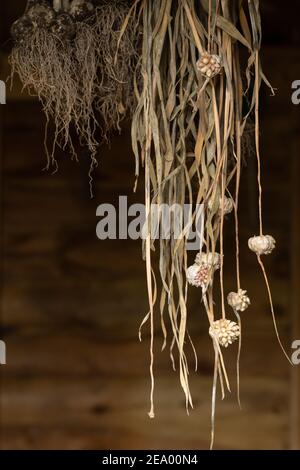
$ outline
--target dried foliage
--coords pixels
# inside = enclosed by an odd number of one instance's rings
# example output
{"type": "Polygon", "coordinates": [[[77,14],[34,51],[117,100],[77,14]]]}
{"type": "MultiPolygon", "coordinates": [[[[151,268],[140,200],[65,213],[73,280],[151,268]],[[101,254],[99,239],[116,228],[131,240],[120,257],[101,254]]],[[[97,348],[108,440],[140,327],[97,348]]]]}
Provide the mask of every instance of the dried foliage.
{"type": "MultiPolygon", "coordinates": [[[[259,90],[263,80],[273,91],[262,70],[259,55],[261,43],[261,24],[258,0],[240,1],[208,0],[196,1],[158,0],[136,0],[130,13],[140,18],[143,27],[142,68],[143,85],[141,90],[136,87],[137,107],[132,119],[132,140],[135,157],[137,178],[142,165],[145,173],[145,193],[148,233],[144,248],[150,309],[142,324],[150,323],[151,339],[150,348],[151,400],[150,417],[154,417],[154,319],[156,302],[160,311],[165,348],[167,341],[167,325],[171,324],[170,353],[174,369],[176,364],[173,353],[177,349],[180,382],[185,396],[187,411],[193,404],[189,381],[189,368],[186,353],[187,343],[192,342],[187,331],[187,281],[203,290],[201,297],[211,332],[220,319],[227,323],[223,278],[225,259],[231,266],[232,262],[224,257],[223,236],[225,224],[224,216],[233,205],[236,236],[236,272],[237,296],[242,292],[240,278],[238,205],[243,146],[249,152],[249,130],[254,120],[255,145],[258,167],[259,209],[260,236],[263,232],[261,209],[262,195],[260,176],[259,132],[259,90]],[[159,240],[159,273],[154,273],[152,258],[154,243],[151,237],[151,204],[182,205],[186,202],[205,205],[205,218],[203,242],[198,251],[207,257],[220,254],[220,267],[211,263],[199,264],[199,258],[187,272],[187,236],[189,227],[185,226],[180,239],[159,240]],[[215,310],[215,296],[218,288],[221,312],[215,310]],[[220,273],[219,282],[215,271],[218,267],[220,273]],[[162,286],[159,296],[158,284],[162,286]]],[[[212,426],[211,447],[214,439],[214,424],[217,383],[219,379],[223,398],[226,388],[231,391],[221,348],[217,336],[211,334],[215,360],[212,400],[212,426]]],[[[237,366],[237,381],[239,390],[239,363],[241,343],[241,323],[238,309],[232,308],[237,323],[235,340],[239,335],[237,366]]],[[[276,324],[270,296],[275,329],[276,324]]]]}

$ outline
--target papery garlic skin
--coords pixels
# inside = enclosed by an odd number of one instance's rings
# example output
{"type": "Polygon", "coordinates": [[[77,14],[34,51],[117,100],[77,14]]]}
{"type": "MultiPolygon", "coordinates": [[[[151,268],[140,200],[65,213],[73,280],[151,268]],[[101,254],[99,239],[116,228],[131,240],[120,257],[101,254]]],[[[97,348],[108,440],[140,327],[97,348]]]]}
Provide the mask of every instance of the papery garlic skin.
{"type": "Polygon", "coordinates": [[[270,235],[263,235],[259,236],[255,236],[251,237],[248,241],[248,245],[249,249],[259,255],[265,254],[265,255],[269,254],[274,250],[276,242],[274,238],[270,235]]]}
{"type": "Polygon", "coordinates": [[[237,323],[227,319],[219,319],[221,320],[214,321],[212,325],[210,326],[209,331],[209,335],[214,339],[222,346],[226,348],[240,337],[240,329],[237,323]]]}
{"type": "Polygon", "coordinates": [[[91,1],[81,0],[73,0],[73,1],[70,7],[70,14],[77,20],[81,20],[89,16],[94,12],[95,8],[92,2],[91,1]]]}
{"type": "Polygon", "coordinates": [[[54,21],[55,17],[55,12],[51,6],[47,4],[46,0],[41,2],[33,4],[29,8],[26,13],[26,14],[30,19],[32,22],[34,27],[43,27],[48,26],[54,21]]]}
{"type": "Polygon", "coordinates": [[[187,269],[186,274],[187,280],[189,284],[196,287],[200,287],[205,290],[212,284],[214,272],[220,268],[221,256],[217,253],[203,253],[201,252],[196,255],[195,263],[187,269]]]}
{"type": "Polygon", "coordinates": [[[227,301],[228,303],[234,310],[243,312],[244,311],[248,308],[251,302],[250,303],[250,298],[246,295],[248,291],[240,289],[239,288],[238,292],[230,292],[227,297],[227,301]]]}
{"type": "Polygon", "coordinates": [[[216,54],[210,54],[207,52],[203,52],[200,58],[197,62],[197,67],[201,74],[205,76],[205,77],[209,79],[219,74],[222,68],[222,61],[220,56],[216,54]]]}
{"type": "Polygon", "coordinates": [[[216,253],[210,253],[212,252],[206,253],[200,252],[196,255],[195,262],[195,263],[199,265],[199,266],[203,265],[207,265],[207,266],[215,271],[216,270],[220,268],[221,262],[221,257],[219,253],[215,252],[216,253]]]}
{"type": "MultiPolygon", "coordinates": [[[[233,201],[232,199],[225,196],[224,196],[223,200],[221,196],[219,199],[219,212],[222,213],[222,211],[224,215],[226,215],[232,212],[234,207],[233,201]]],[[[211,198],[208,203],[208,207],[211,211],[212,210],[214,206],[214,202],[212,198],[211,198]]]]}
{"type": "Polygon", "coordinates": [[[211,277],[211,269],[208,267],[204,265],[200,266],[198,264],[194,264],[187,269],[186,274],[187,280],[190,285],[197,287],[201,287],[204,289],[207,287],[210,281],[211,277]]]}

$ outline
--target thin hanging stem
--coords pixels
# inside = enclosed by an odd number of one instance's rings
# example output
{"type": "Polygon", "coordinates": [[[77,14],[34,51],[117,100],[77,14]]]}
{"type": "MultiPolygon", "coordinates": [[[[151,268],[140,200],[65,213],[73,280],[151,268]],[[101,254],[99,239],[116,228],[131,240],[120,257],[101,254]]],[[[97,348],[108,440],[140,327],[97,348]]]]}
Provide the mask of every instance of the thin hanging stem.
{"type": "Polygon", "coordinates": [[[148,230],[146,242],[146,268],[147,278],[148,294],[150,309],[150,375],[151,382],[150,401],[150,405],[149,418],[155,418],[154,407],[154,387],[155,385],[153,367],[154,369],[154,322],[153,299],[152,279],[151,266],[151,239],[150,216],[150,211],[149,188],[149,166],[146,162],[146,218],[148,226],[147,230],[148,230]]]}
{"type": "Polygon", "coordinates": [[[241,320],[240,316],[236,310],[237,309],[234,309],[234,313],[237,319],[239,327],[240,334],[239,335],[238,346],[238,350],[236,366],[237,386],[237,395],[238,403],[241,410],[242,406],[241,408],[240,389],[240,359],[241,355],[242,335],[242,329],[241,320]]]}
{"type": "Polygon", "coordinates": [[[209,7],[208,24],[208,53],[212,52],[211,51],[211,31],[212,13],[212,0],[209,0],[209,7]]]}
{"type": "Polygon", "coordinates": [[[259,226],[260,236],[264,235],[263,234],[262,210],[262,196],[261,173],[261,160],[260,155],[259,132],[259,92],[260,86],[259,63],[259,53],[257,50],[255,53],[255,113],[255,139],[257,162],[258,169],[257,174],[258,187],[259,195],[259,226]]]}
{"type": "Polygon", "coordinates": [[[211,414],[211,435],[210,450],[213,450],[215,431],[215,420],[216,402],[217,382],[218,374],[218,370],[219,356],[218,349],[215,344],[216,340],[213,340],[215,354],[214,367],[213,381],[212,392],[211,414]]]}
{"type": "Polygon", "coordinates": [[[267,275],[262,261],[259,255],[257,255],[258,262],[261,268],[264,278],[268,293],[271,311],[273,322],[274,327],[277,339],[280,346],[285,356],[291,365],[293,365],[293,364],[282,343],[279,335],[273,304],[272,296],[269,284],[267,275]]]}
{"type": "MultiPolygon", "coordinates": [[[[225,192],[224,181],[224,170],[222,170],[221,183],[221,215],[220,238],[220,254],[221,258],[220,269],[220,278],[221,298],[222,318],[224,319],[226,318],[225,307],[224,283],[224,228],[224,196],[225,192]]],[[[225,165],[225,160],[224,163],[225,165]]]]}
{"type": "Polygon", "coordinates": [[[240,270],[239,251],[240,253],[239,244],[239,218],[238,214],[239,204],[240,180],[241,168],[241,145],[240,126],[238,122],[236,125],[237,153],[236,176],[235,200],[234,210],[235,222],[235,234],[236,256],[236,271],[237,287],[237,291],[239,291],[241,286],[240,279],[240,270]]]}

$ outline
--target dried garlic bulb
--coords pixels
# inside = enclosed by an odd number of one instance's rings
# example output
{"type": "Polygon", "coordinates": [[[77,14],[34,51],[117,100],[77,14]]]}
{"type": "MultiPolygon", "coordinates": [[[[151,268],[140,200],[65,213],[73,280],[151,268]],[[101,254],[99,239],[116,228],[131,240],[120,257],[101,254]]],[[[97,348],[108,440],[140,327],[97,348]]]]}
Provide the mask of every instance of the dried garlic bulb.
{"type": "MultiPolygon", "coordinates": [[[[219,198],[218,206],[219,212],[222,212],[222,208],[223,210],[224,216],[232,212],[234,206],[233,201],[232,199],[225,196],[223,200],[222,201],[222,197],[219,198]]],[[[211,211],[214,207],[215,203],[213,199],[211,198],[208,203],[208,207],[211,211]]]]}
{"type": "Polygon", "coordinates": [[[28,36],[29,36],[38,28],[50,28],[54,20],[56,15],[54,9],[49,6],[46,1],[42,0],[35,3],[29,4],[25,14],[14,22],[11,28],[11,34],[14,42],[20,44],[24,42],[28,36]]]}
{"type": "Polygon", "coordinates": [[[220,255],[217,253],[201,253],[201,252],[196,255],[195,263],[187,269],[186,276],[187,276],[187,280],[191,285],[205,289],[211,284],[213,279],[213,275],[216,270],[220,268],[220,255]]]}
{"type": "Polygon", "coordinates": [[[52,33],[62,39],[66,39],[68,40],[73,39],[76,33],[76,27],[72,17],[67,13],[62,13],[58,15],[57,16],[55,21],[52,25],[51,29],[52,33]]]}
{"type": "Polygon", "coordinates": [[[70,7],[70,13],[72,16],[76,21],[80,21],[88,17],[93,14],[95,9],[93,4],[91,1],[81,0],[73,0],[73,1],[70,7]]]}
{"type": "Polygon", "coordinates": [[[208,52],[204,52],[201,56],[199,60],[197,62],[197,67],[201,74],[205,76],[207,78],[211,78],[220,73],[222,66],[221,56],[214,54],[209,54],[208,52]]]}
{"type": "Polygon", "coordinates": [[[186,274],[188,283],[192,285],[192,286],[206,288],[209,284],[211,277],[211,268],[210,268],[206,265],[199,266],[198,264],[194,264],[188,268],[186,274]]]}
{"type": "Polygon", "coordinates": [[[239,288],[238,292],[230,292],[227,297],[227,299],[229,306],[231,306],[234,310],[243,312],[247,309],[250,304],[250,300],[248,296],[246,295],[248,291],[240,289],[239,288]]]}
{"type": "Polygon", "coordinates": [[[212,325],[211,325],[209,329],[209,333],[212,338],[217,340],[220,345],[226,348],[240,337],[240,329],[237,323],[234,322],[227,319],[219,319],[221,320],[214,321],[212,325]]]}
{"type": "Polygon", "coordinates": [[[49,6],[46,1],[41,1],[35,4],[34,4],[30,7],[26,13],[27,15],[30,19],[31,20],[34,27],[43,27],[50,26],[50,24],[54,21],[55,17],[55,13],[54,9],[49,6]]]}
{"type": "Polygon", "coordinates": [[[28,36],[32,34],[34,30],[34,26],[31,20],[27,15],[23,15],[23,16],[15,21],[12,25],[10,33],[15,44],[21,44],[25,42],[28,36]]]}
{"type": "Polygon", "coordinates": [[[199,265],[199,266],[204,265],[208,266],[210,269],[214,268],[212,269],[216,270],[220,268],[221,261],[221,257],[220,254],[216,253],[207,253],[199,252],[196,257],[195,259],[195,263],[199,265]]]}
{"type": "Polygon", "coordinates": [[[256,253],[258,255],[266,254],[264,255],[266,255],[271,253],[275,247],[275,240],[272,236],[268,235],[264,235],[260,236],[256,236],[252,237],[248,240],[248,243],[249,249],[256,253]]]}

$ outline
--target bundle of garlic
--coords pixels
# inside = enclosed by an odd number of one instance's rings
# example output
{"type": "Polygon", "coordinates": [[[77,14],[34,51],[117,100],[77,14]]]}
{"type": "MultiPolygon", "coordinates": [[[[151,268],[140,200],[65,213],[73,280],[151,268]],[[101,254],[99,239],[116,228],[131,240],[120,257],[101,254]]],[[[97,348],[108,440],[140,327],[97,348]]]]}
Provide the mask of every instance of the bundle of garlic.
{"type": "Polygon", "coordinates": [[[10,28],[14,44],[10,58],[12,69],[12,78],[16,73],[27,90],[32,94],[37,95],[42,104],[48,122],[54,123],[55,131],[51,146],[45,145],[48,159],[47,167],[51,166],[56,170],[55,150],[56,146],[69,150],[73,157],[77,158],[71,131],[72,127],[76,131],[80,144],[88,149],[91,160],[91,170],[95,164],[99,143],[111,128],[120,128],[120,122],[131,109],[134,101],[133,84],[133,74],[137,61],[136,57],[137,25],[131,22],[119,42],[120,31],[130,8],[124,0],[101,1],[95,0],[28,0],[25,12],[10,28]]]}
{"type": "MultiPolygon", "coordinates": [[[[131,5],[117,0],[95,3],[89,0],[54,0],[52,5],[42,0],[30,0],[25,14],[12,28],[15,45],[11,57],[13,71],[17,72],[26,87],[34,90],[41,100],[48,119],[53,118],[56,127],[55,142],[64,148],[68,145],[75,156],[69,126],[74,125],[82,143],[88,147],[94,164],[98,142],[94,134],[98,127],[97,110],[102,114],[105,130],[118,126],[128,110],[132,113],[132,145],[136,163],[136,179],[142,167],[144,174],[146,218],[149,228],[153,223],[152,205],[179,206],[189,203],[191,210],[189,220],[181,230],[178,239],[171,230],[171,237],[159,240],[159,270],[155,269],[151,258],[155,243],[149,229],[143,243],[149,302],[149,311],[140,326],[150,325],[150,368],[151,384],[149,417],[154,418],[154,325],[155,305],[159,295],[157,277],[160,281],[159,310],[165,346],[170,337],[171,359],[175,370],[177,356],[180,384],[183,390],[187,411],[193,404],[189,381],[189,366],[186,353],[187,344],[192,341],[187,332],[187,284],[200,288],[199,303],[204,307],[215,360],[212,399],[212,425],[211,446],[214,438],[214,423],[217,385],[221,387],[222,397],[230,386],[223,355],[223,350],[238,340],[237,377],[239,386],[239,361],[241,345],[241,314],[250,306],[250,300],[240,282],[238,206],[242,160],[243,136],[250,116],[254,118],[259,194],[259,236],[249,239],[249,248],[256,254],[266,281],[276,333],[279,339],[268,281],[260,255],[272,253],[276,241],[269,235],[263,235],[259,140],[259,93],[262,82],[270,86],[262,70],[260,61],[261,31],[259,0],[212,1],[208,0],[132,0],[131,5]],[[237,323],[227,317],[225,302],[224,263],[232,267],[224,252],[224,229],[233,219],[236,233],[236,292],[229,293],[227,299],[237,323]],[[189,230],[197,218],[197,208],[201,204],[203,208],[203,228],[194,265],[187,267],[189,230]],[[246,96],[249,105],[246,113],[243,104],[246,96]],[[221,307],[216,309],[216,295],[221,307]],[[175,347],[178,354],[172,354],[175,347]]],[[[55,159],[51,151],[49,163],[55,159]]]]}
{"type": "MultiPolygon", "coordinates": [[[[151,225],[151,204],[182,205],[187,201],[192,206],[202,204],[204,208],[204,223],[199,252],[193,265],[187,266],[187,250],[188,226],[183,228],[181,239],[160,240],[159,277],[161,281],[161,293],[159,306],[165,342],[167,342],[167,330],[164,315],[168,316],[171,325],[172,347],[178,347],[179,380],[185,396],[187,410],[192,405],[188,365],[185,349],[189,339],[186,329],[188,313],[186,303],[187,284],[201,289],[200,298],[206,313],[215,355],[214,382],[212,400],[212,443],[214,435],[214,419],[218,378],[224,395],[223,383],[230,389],[222,350],[238,340],[237,377],[239,389],[239,362],[241,342],[241,322],[239,314],[249,307],[250,299],[240,285],[238,205],[242,159],[242,138],[250,114],[255,119],[255,137],[258,168],[259,206],[261,211],[260,157],[259,150],[259,91],[262,81],[270,86],[262,71],[259,56],[261,41],[261,27],[259,2],[254,0],[225,2],[164,0],[135,0],[131,12],[142,24],[141,90],[136,89],[137,105],[132,122],[132,143],[136,161],[136,176],[139,176],[141,162],[144,170],[146,211],[147,219],[151,225]],[[232,264],[224,255],[224,228],[230,221],[229,213],[233,211],[236,234],[236,268],[237,290],[228,294],[228,303],[238,323],[228,318],[226,313],[224,283],[224,263],[232,264]],[[215,312],[217,286],[222,311],[215,312]],[[243,97],[248,96],[249,110],[244,114],[243,97]],[[244,60],[244,53],[249,53],[248,61],[244,60]],[[215,275],[218,269],[220,276],[215,275]]],[[[150,416],[154,417],[154,321],[157,286],[152,258],[152,249],[155,242],[149,234],[143,245],[146,264],[148,291],[150,309],[142,324],[149,322],[151,337],[150,347],[151,401],[150,416]]],[[[257,254],[270,253],[274,246],[274,238],[267,236],[264,240],[250,241],[249,245],[257,254]]],[[[196,208],[190,219],[196,219],[196,208]]]]}

